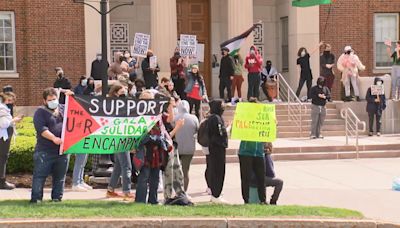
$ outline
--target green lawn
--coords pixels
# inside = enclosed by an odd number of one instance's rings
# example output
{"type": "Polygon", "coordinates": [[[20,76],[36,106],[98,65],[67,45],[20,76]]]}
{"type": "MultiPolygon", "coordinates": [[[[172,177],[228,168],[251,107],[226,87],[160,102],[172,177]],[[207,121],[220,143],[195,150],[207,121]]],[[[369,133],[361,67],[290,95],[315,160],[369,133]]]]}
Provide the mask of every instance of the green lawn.
{"type": "Polygon", "coordinates": [[[35,205],[28,204],[28,201],[16,200],[11,200],[7,201],[0,201],[0,218],[108,218],[162,217],[289,217],[302,217],[313,218],[317,217],[326,218],[364,218],[360,212],[344,209],[321,207],[289,206],[274,206],[252,205],[221,206],[217,205],[201,204],[191,207],[167,206],[154,206],[130,203],[126,203],[113,201],[74,201],[64,201],[60,203],[45,202],[35,205]]]}

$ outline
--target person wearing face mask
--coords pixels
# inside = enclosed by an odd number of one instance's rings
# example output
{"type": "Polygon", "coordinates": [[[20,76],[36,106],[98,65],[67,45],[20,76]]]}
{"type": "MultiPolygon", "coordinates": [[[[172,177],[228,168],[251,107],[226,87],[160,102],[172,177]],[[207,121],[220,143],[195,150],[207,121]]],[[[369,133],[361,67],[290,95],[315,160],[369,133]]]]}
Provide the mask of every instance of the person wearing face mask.
{"type": "Polygon", "coordinates": [[[101,53],[97,53],[96,55],[96,59],[92,62],[91,69],[91,77],[95,79],[96,80],[102,80],[102,78],[107,77],[107,72],[109,65],[108,61],[104,59],[102,59],[102,55],[101,53]]]}
{"type": "Polygon", "coordinates": [[[392,53],[391,46],[392,48],[391,41],[390,44],[387,44],[387,51],[388,55],[393,61],[392,71],[391,75],[392,79],[392,99],[396,100],[396,102],[399,98],[400,88],[399,90],[400,80],[400,40],[396,42],[396,47],[392,53]]]}
{"type": "MultiPolygon", "coordinates": [[[[366,110],[368,114],[369,120],[369,136],[373,136],[374,130],[373,131],[374,118],[375,116],[376,124],[376,131],[377,137],[381,135],[380,129],[381,131],[381,120],[382,112],[385,110],[386,106],[386,100],[384,92],[383,94],[372,95],[372,91],[370,86],[367,91],[366,96],[367,103],[366,110]]],[[[374,80],[374,85],[381,86],[383,86],[383,81],[381,78],[377,77],[374,80]]]]}
{"type": "Polygon", "coordinates": [[[207,99],[206,89],[204,80],[202,75],[200,75],[198,65],[194,65],[191,67],[191,71],[187,74],[188,82],[185,91],[187,95],[187,99],[189,103],[189,113],[192,113],[194,107],[196,117],[200,120],[200,114],[201,102],[203,99],[207,99]]]}
{"type": "MultiPolygon", "coordinates": [[[[68,169],[69,157],[68,155],[60,155],[59,152],[62,141],[61,136],[63,124],[64,105],[58,103],[57,92],[54,88],[48,88],[43,91],[43,106],[39,107],[34,114],[33,121],[36,132],[37,142],[33,156],[34,164],[33,176],[32,180],[31,203],[37,203],[43,201],[43,190],[46,178],[50,175],[52,175],[52,187],[51,198],[53,202],[59,202],[62,200],[67,169],[68,169]]],[[[73,95],[73,92],[66,90],[65,95],[73,95]]]]}
{"type": "Polygon", "coordinates": [[[317,81],[317,85],[311,88],[311,92],[310,93],[312,101],[310,102],[312,103],[311,108],[311,121],[312,119],[311,128],[311,134],[310,138],[313,139],[320,138],[324,138],[321,134],[321,129],[323,125],[326,115],[326,110],[325,106],[327,101],[330,101],[331,97],[331,94],[329,89],[325,86],[324,87],[325,81],[324,77],[319,77],[317,81]]]}
{"type": "MultiPolygon", "coordinates": [[[[68,90],[72,89],[72,85],[70,80],[64,75],[64,72],[62,68],[60,67],[56,67],[55,69],[57,77],[53,85],[53,86],[55,89],[59,89],[60,91],[64,90],[68,90]]],[[[60,92],[59,95],[59,103],[61,104],[65,104],[65,97],[64,93],[60,92]]]]}
{"type": "Polygon", "coordinates": [[[298,51],[297,56],[298,54],[297,64],[300,71],[300,75],[299,84],[296,93],[296,95],[298,98],[304,85],[305,82],[307,86],[307,99],[311,99],[310,92],[310,90],[312,86],[312,80],[313,78],[311,69],[310,64],[310,59],[311,55],[315,53],[323,44],[323,42],[320,42],[318,46],[313,50],[309,53],[305,47],[301,47],[298,51]]]}
{"type": "Polygon", "coordinates": [[[256,46],[251,46],[250,51],[250,53],[246,56],[245,63],[245,67],[248,71],[248,90],[247,99],[250,100],[250,98],[255,98],[259,99],[259,87],[261,83],[261,75],[263,60],[261,56],[258,52],[258,50],[256,46]]]}
{"type": "Polygon", "coordinates": [[[234,74],[234,62],[232,58],[229,54],[230,50],[226,47],[222,47],[224,48],[221,48],[221,53],[222,57],[221,59],[219,77],[220,81],[219,88],[220,98],[225,100],[227,102],[231,102],[232,96],[231,86],[232,82],[232,78],[234,74]],[[225,89],[227,90],[227,99],[225,99],[225,89]]]}
{"type": "Polygon", "coordinates": [[[358,101],[360,101],[359,94],[358,82],[359,72],[365,70],[366,67],[362,64],[358,57],[354,52],[351,46],[346,46],[344,49],[344,53],[340,56],[338,60],[337,65],[338,70],[342,72],[342,81],[344,85],[345,89],[345,97],[346,95],[345,101],[352,101],[350,86],[350,82],[352,86],[355,94],[357,102],[358,101]]]}
{"type": "Polygon", "coordinates": [[[87,85],[83,93],[85,95],[93,95],[91,96],[95,95],[95,83],[94,78],[90,77],[88,78],[87,79],[87,85]]]}
{"type": "Polygon", "coordinates": [[[11,190],[15,188],[15,185],[10,183],[6,181],[6,167],[9,155],[11,139],[15,132],[15,124],[21,121],[23,116],[13,117],[12,113],[13,107],[14,102],[15,104],[15,94],[11,92],[0,93],[0,189],[7,190],[11,190]]]}
{"type": "Polygon", "coordinates": [[[267,87],[267,83],[273,81],[275,76],[279,73],[278,72],[276,68],[272,66],[272,61],[267,59],[265,68],[262,69],[261,76],[262,82],[261,87],[264,93],[268,100],[268,101],[272,102],[273,100],[273,98],[269,95],[267,87]]]}
{"type": "Polygon", "coordinates": [[[334,79],[333,67],[335,63],[335,57],[331,52],[331,45],[329,44],[324,44],[323,48],[324,50],[321,56],[320,57],[320,75],[325,78],[325,86],[326,86],[331,90],[332,90],[334,79]]]}
{"type": "Polygon", "coordinates": [[[218,204],[225,204],[228,202],[221,197],[221,193],[223,188],[225,176],[226,156],[226,149],[228,146],[228,136],[224,121],[222,117],[224,110],[224,105],[222,100],[218,99],[213,100],[209,103],[210,109],[210,116],[208,117],[209,139],[209,157],[207,167],[209,173],[211,194],[211,202],[218,204]]]}
{"type": "Polygon", "coordinates": [[[185,69],[186,65],[185,61],[181,56],[179,52],[179,49],[176,49],[173,57],[170,58],[170,62],[171,78],[175,86],[176,91],[180,98],[186,100],[185,86],[186,78],[185,69]]]}
{"type": "Polygon", "coordinates": [[[236,99],[236,97],[232,98],[232,105],[234,105],[238,102],[241,102],[242,100],[242,94],[241,90],[243,81],[244,81],[243,74],[243,66],[244,62],[240,54],[238,52],[235,56],[234,54],[234,75],[232,81],[232,94],[234,97],[236,88],[238,96],[236,99]]]}
{"type": "MultiPolygon", "coordinates": [[[[130,157],[130,152],[125,152],[114,154],[114,165],[112,175],[111,175],[106,196],[108,198],[123,198],[124,201],[132,201],[135,197],[133,193],[131,193],[131,183],[132,169],[132,165],[130,157]],[[117,188],[120,176],[122,176],[122,188],[123,194],[121,195],[114,190],[117,188]]],[[[108,97],[117,98],[122,98],[126,97],[127,92],[126,88],[119,84],[114,84],[110,89],[108,97]]]]}
{"type": "Polygon", "coordinates": [[[129,74],[129,79],[132,83],[133,82],[136,80],[137,76],[136,69],[139,67],[137,59],[132,57],[129,51],[125,51],[124,54],[125,60],[128,65],[126,67],[129,74]]]}
{"type": "Polygon", "coordinates": [[[86,88],[87,88],[88,84],[88,78],[87,80],[86,76],[81,76],[79,82],[79,83],[74,89],[74,93],[77,95],[83,95],[86,88]]]}
{"type": "Polygon", "coordinates": [[[145,83],[146,89],[155,89],[158,85],[158,73],[160,70],[158,63],[155,68],[150,68],[150,59],[153,55],[153,52],[149,49],[147,53],[147,57],[142,61],[141,67],[143,72],[143,76],[145,83]]]}
{"type": "Polygon", "coordinates": [[[114,55],[114,61],[109,67],[107,73],[109,80],[117,80],[119,76],[124,74],[123,70],[121,65],[124,60],[124,58],[123,53],[119,52],[115,52],[114,55]]]}

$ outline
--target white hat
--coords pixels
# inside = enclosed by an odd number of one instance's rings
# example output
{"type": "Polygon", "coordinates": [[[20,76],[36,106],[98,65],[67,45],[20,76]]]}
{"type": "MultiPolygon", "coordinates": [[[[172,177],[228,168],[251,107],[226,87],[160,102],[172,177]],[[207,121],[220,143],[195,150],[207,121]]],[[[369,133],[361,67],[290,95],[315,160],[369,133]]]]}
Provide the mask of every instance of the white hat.
{"type": "Polygon", "coordinates": [[[353,50],[352,49],[352,47],[350,46],[345,46],[344,50],[345,52],[353,50]]]}

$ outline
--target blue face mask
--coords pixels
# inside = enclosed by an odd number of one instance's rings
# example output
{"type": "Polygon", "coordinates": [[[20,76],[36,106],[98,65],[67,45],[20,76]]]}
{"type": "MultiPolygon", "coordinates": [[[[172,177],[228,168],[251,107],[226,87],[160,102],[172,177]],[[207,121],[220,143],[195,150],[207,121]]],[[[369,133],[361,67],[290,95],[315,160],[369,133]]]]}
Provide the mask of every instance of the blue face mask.
{"type": "Polygon", "coordinates": [[[86,86],[87,86],[88,81],[89,80],[85,79],[81,81],[81,86],[85,87],[86,86]]]}
{"type": "Polygon", "coordinates": [[[59,101],[57,99],[55,100],[49,101],[47,102],[47,106],[50,110],[54,110],[57,109],[58,105],[59,105],[59,101]]]}

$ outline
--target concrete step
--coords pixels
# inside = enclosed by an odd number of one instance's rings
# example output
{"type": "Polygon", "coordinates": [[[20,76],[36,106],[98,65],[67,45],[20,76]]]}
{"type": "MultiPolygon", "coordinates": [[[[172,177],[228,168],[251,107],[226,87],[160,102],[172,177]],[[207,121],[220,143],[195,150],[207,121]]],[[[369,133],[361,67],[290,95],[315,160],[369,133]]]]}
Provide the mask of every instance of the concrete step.
{"type": "MultiPolygon", "coordinates": [[[[324,127],[326,125],[340,125],[344,126],[345,122],[343,119],[326,119],[324,123],[324,127]]],[[[278,129],[281,126],[292,126],[296,125],[296,123],[292,121],[284,120],[280,120],[278,123],[278,129]]],[[[311,119],[307,119],[309,120],[302,120],[302,125],[305,126],[311,126],[311,119]]]]}
{"type": "MultiPolygon", "coordinates": [[[[288,115],[288,110],[286,109],[282,109],[284,110],[276,110],[276,114],[277,116],[284,115],[288,115]]],[[[340,114],[338,110],[336,109],[327,109],[327,113],[330,114],[337,113],[335,114],[340,114]]],[[[311,109],[304,109],[302,113],[306,115],[311,115],[311,109]]],[[[301,112],[298,110],[290,110],[290,113],[295,114],[297,114],[301,112]]]]}
{"type": "MultiPolygon", "coordinates": [[[[324,125],[323,127],[323,131],[341,131],[345,129],[344,124],[343,125],[341,124],[335,125],[329,124],[331,125],[324,125]]],[[[278,126],[278,132],[282,133],[283,132],[298,132],[300,127],[291,125],[292,126],[278,126]]],[[[309,124],[307,125],[302,125],[302,131],[310,131],[310,129],[311,125],[309,124]]]]}
{"type": "MultiPolygon", "coordinates": [[[[326,118],[325,117],[326,121],[328,119],[341,119],[339,115],[335,113],[329,114],[331,113],[327,113],[326,118]]],[[[287,115],[279,115],[281,116],[276,116],[276,117],[278,121],[289,120],[293,120],[288,118],[290,117],[287,115]]],[[[311,120],[311,115],[303,115],[302,118],[302,120],[311,120]]],[[[291,118],[293,118],[292,116],[291,118]]]]}
{"type": "MultiPolygon", "coordinates": [[[[274,154],[298,153],[308,153],[329,152],[339,152],[352,151],[356,151],[356,146],[354,145],[339,145],[337,146],[318,146],[296,147],[274,147],[274,154]]],[[[381,151],[385,150],[386,151],[397,150],[400,148],[400,144],[383,144],[379,145],[360,145],[359,147],[359,151],[381,151]]]]}
{"type": "MultiPolygon", "coordinates": [[[[300,136],[299,132],[279,132],[278,130],[277,137],[280,138],[287,138],[304,137],[308,137],[310,136],[310,132],[308,131],[303,131],[300,136]]],[[[324,130],[320,133],[324,136],[345,136],[345,131],[326,131],[324,130]]]]}

